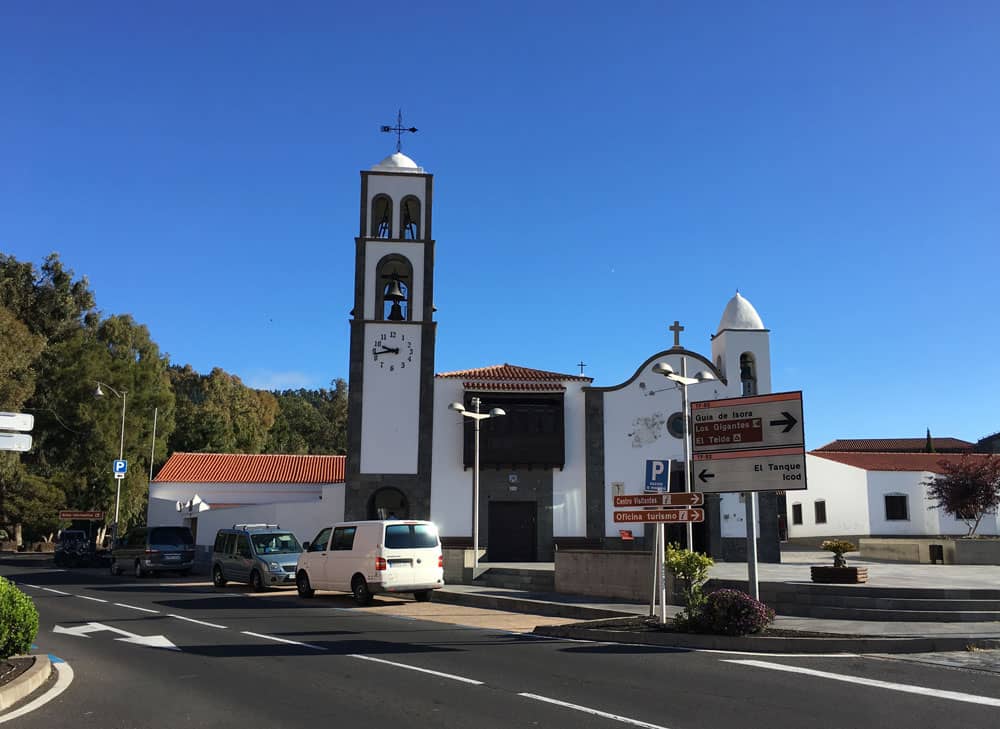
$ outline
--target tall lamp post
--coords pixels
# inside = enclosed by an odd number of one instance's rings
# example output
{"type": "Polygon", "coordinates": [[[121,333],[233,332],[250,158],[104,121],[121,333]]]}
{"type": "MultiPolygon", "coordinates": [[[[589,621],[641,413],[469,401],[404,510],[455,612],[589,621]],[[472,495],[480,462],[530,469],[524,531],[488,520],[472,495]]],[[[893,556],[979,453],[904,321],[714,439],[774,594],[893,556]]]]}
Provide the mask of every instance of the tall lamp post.
{"type": "MultiPolygon", "coordinates": [[[[676,373],[672,366],[665,362],[659,362],[652,367],[653,371],[666,377],[678,385],[682,393],[683,435],[684,478],[685,493],[691,491],[691,460],[690,427],[688,394],[687,390],[689,386],[703,382],[717,380],[711,372],[705,371],[700,371],[693,377],[687,377],[687,357],[681,356],[682,370],[680,374],[676,373]]],[[[693,551],[693,526],[691,522],[686,522],[687,548],[693,551]]]]}
{"type": "Polygon", "coordinates": [[[479,560],[479,482],[480,460],[480,421],[494,417],[503,416],[507,414],[503,409],[496,407],[491,409],[489,413],[480,413],[481,402],[479,397],[474,397],[470,400],[474,410],[470,412],[459,402],[453,402],[448,407],[464,417],[471,418],[474,424],[473,509],[473,540],[474,558],[473,579],[475,579],[479,560]]]}
{"type": "MultiPolygon", "coordinates": [[[[95,397],[103,397],[102,385],[112,392],[122,400],[121,430],[119,460],[123,460],[124,433],[125,427],[126,398],[127,394],[126,390],[119,391],[107,384],[97,381],[97,387],[95,393],[95,397]]],[[[118,533],[119,513],[120,507],[120,489],[122,479],[116,477],[116,491],[115,514],[112,537],[113,539],[117,539],[118,533]]]]}

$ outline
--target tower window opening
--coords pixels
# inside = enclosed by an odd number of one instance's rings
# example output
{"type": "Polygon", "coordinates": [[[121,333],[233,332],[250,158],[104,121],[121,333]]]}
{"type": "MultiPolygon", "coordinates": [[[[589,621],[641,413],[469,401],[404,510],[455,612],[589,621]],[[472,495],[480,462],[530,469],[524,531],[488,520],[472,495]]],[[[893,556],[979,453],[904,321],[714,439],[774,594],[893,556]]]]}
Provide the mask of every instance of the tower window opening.
{"type": "Polygon", "coordinates": [[[376,289],[377,293],[376,312],[376,318],[388,321],[409,321],[411,317],[411,305],[412,266],[406,258],[397,254],[384,257],[378,264],[376,274],[376,289]]]}
{"type": "Polygon", "coordinates": [[[750,396],[758,394],[757,387],[757,377],[755,357],[751,352],[744,352],[740,357],[740,377],[743,396],[750,396]]]}
{"type": "Polygon", "coordinates": [[[390,197],[383,194],[375,196],[372,202],[371,221],[371,237],[376,238],[391,238],[392,234],[392,201],[390,197]]]}
{"type": "Polygon", "coordinates": [[[401,207],[401,238],[409,240],[418,240],[421,238],[420,225],[420,203],[419,199],[413,196],[407,196],[402,200],[401,207]]]}

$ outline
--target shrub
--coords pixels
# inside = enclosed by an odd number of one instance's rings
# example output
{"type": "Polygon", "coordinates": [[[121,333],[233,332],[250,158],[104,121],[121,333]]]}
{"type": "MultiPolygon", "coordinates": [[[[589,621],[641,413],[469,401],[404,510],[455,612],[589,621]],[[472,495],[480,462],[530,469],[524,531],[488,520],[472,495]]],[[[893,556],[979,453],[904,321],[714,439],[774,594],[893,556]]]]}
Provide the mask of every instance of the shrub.
{"type": "Polygon", "coordinates": [[[682,629],[689,629],[694,618],[698,613],[704,600],[702,588],[708,577],[708,570],[715,562],[706,555],[680,548],[679,544],[667,544],[665,550],[665,565],[680,583],[685,605],[683,611],[674,618],[675,625],[682,629]]]}
{"type": "Polygon", "coordinates": [[[695,619],[698,628],[710,633],[735,636],[741,636],[759,632],[774,620],[774,610],[742,591],[731,589],[720,589],[708,595],[695,619]]]}
{"type": "Polygon", "coordinates": [[[28,653],[37,634],[39,623],[38,613],[31,599],[11,582],[0,576],[0,659],[5,659],[13,655],[28,653]]]}
{"type": "Polygon", "coordinates": [[[856,551],[857,547],[851,541],[835,539],[833,540],[826,540],[821,543],[821,548],[832,552],[834,556],[834,567],[844,567],[848,564],[843,556],[844,552],[856,551]]]}

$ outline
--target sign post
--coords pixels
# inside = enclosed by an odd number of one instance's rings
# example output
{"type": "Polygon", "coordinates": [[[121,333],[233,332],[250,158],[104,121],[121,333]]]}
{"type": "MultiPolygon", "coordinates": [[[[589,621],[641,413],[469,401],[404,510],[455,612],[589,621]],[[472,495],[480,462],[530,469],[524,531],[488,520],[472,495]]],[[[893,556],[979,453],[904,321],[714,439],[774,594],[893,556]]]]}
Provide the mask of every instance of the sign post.
{"type": "Polygon", "coordinates": [[[32,436],[25,434],[33,430],[34,415],[25,413],[0,412],[0,451],[28,452],[32,446],[32,436]],[[1,432],[3,431],[16,431],[14,432],[1,432]]]}
{"type": "Polygon", "coordinates": [[[691,404],[695,488],[704,493],[746,492],[746,515],[748,579],[752,596],[759,601],[759,586],[757,576],[757,523],[756,492],[797,490],[807,488],[805,463],[802,392],[795,391],[764,395],[697,402],[691,404]]]}
{"type": "MultiPolygon", "coordinates": [[[[659,597],[661,613],[661,623],[666,623],[666,594],[665,571],[665,531],[661,522],[654,527],[655,535],[653,553],[653,582],[655,595],[657,582],[659,586],[659,597]]],[[[667,459],[649,459],[646,463],[646,474],[645,489],[646,493],[655,492],[668,492],[671,460],[667,459]]]]}

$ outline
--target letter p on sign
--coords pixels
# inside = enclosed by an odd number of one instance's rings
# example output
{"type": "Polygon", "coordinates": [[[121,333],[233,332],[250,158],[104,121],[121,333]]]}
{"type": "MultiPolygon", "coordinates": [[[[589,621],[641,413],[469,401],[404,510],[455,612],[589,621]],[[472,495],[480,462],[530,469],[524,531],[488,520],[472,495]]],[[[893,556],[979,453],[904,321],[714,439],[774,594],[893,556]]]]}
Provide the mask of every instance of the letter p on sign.
{"type": "Polygon", "coordinates": [[[647,460],[646,465],[646,481],[644,487],[646,491],[669,491],[669,475],[670,459],[664,460],[647,460]]]}

